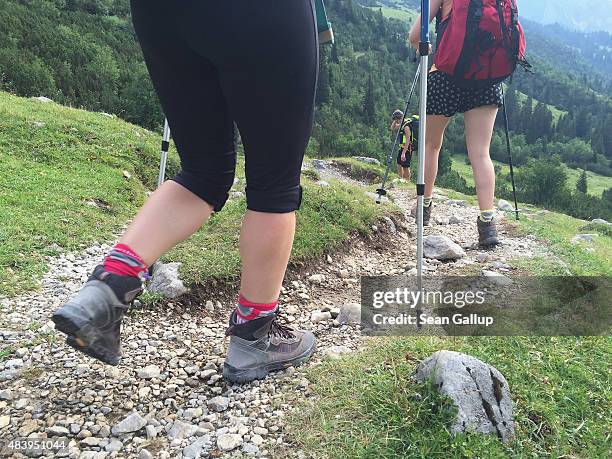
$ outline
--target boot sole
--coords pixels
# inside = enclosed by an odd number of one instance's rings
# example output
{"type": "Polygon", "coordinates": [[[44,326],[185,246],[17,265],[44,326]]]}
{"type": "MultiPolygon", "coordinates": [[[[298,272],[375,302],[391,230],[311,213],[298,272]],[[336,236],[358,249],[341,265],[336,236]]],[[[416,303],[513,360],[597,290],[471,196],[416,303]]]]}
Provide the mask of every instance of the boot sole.
{"type": "Polygon", "coordinates": [[[74,317],[71,317],[60,312],[56,312],[51,319],[55,323],[56,329],[67,335],[66,343],[76,350],[105,363],[115,366],[119,364],[121,356],[104,345],[103,333],[97,328],[74,317]]]}
{"type": "Polygon", "coordinates": [[[289,361],[277,362],[253,368],[245,369],[239,369],[224,362],[223,377],[229,382],[241,384],[263,379],[272,371],[276,371],[283,370],[291,366],[297,367],[308,361],[316,349],[316,340],[312,347],[306,351],[303,355],[289,361]]]}

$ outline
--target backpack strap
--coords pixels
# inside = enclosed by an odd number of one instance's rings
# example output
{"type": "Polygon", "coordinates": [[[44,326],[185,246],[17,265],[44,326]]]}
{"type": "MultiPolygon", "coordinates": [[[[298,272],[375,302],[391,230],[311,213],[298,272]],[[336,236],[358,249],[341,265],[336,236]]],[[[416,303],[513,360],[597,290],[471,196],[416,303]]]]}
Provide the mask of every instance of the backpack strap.
{"type": "Polygon", "coordinates": [[[455,72],[456,75],[465,75],[470,65],[477,42],[477,33],[483,14],[483,0],[471,0],[469,3],[467,17],[465,41],[460,55],[456,63],[455,72]]]}

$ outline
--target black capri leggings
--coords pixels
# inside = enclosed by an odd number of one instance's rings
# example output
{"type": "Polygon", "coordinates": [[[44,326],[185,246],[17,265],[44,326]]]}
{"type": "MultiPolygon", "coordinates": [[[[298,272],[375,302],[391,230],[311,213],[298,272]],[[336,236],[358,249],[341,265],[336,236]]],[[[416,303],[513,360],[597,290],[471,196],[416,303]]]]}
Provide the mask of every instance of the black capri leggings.
{"type": "Polygon", "coordinates": [[[234,121],[238,127],[245,149],[247,207],[255,211],[275,213],[291,212],[299,208],[301,199],[300,174],[304,153],[311,133],[318,66],[318,42],[313,0],[225,0],[216,2],[199,0],[131,0],[133,21],[153,83],[170,126],[181,161],[181,172],[172,179],[212,205],[217,212],[224,206],[234,179],[236,160],[234,121]]]}

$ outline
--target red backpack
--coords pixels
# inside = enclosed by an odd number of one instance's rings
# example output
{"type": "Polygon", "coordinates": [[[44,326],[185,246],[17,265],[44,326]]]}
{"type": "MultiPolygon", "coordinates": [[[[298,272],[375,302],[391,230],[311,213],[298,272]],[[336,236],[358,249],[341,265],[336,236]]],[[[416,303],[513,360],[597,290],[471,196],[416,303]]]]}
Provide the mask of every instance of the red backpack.
{"type": "Polygon", "coordinates": [[[442,22],[438,16],[437,34],[438,32],[437,49],[434,62],[437,69],[448,75],[458,86],[472,88],[485,87],[502,81],[512,74],[518,63],[528,69],[530,66],[525,59],[526,44],[523,30],[519,21],[516,0],[453,0],[450,16],[442,22]]]}

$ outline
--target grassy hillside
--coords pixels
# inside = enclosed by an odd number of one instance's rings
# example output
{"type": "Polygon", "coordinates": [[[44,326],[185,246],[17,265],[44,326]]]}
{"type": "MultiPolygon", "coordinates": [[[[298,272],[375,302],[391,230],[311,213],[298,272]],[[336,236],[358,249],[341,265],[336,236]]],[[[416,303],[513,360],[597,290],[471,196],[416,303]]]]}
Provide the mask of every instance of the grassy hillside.
{"type": "Polygon", "coordinates": [[[33,286],[45,268],[45,256],[56,254],[56,245],[71,251],[94,241],[110,241],[144,200],[146,188],[155,184],[155,169],[160,141],[155,134],[117,119],[100,114],[67,108],[60,105],[19,98],[0,92],[0,161],[3,173],[0,187],[0,293],[8,293],[33,286]]]}
{"type": "MultiPolygon", "coordinates": [[[[0,161],[3,173],[0,187],[0,297],[34,287],[46,268],[45,257],[58,254],[58,250],[76,251],[95,241],[112,242],[142,203],[148,191],[156,186],[160,139],[160,135],[107,115],[69,108],[53,103],[21,98],[0,92],[0,161]]],[[[335,183],[323,188],[306,177],[304,204],[298,216],[298,228],[293,255],[295,261],[315,256],[344,240],[354,231],[363,231],[387,209],[376,205],[361,192],[347,185],[335,183]]],[[[210,223],[189,240],[167,255],[165,259],[183,261],[183,276],[189,283],[202,281],[210,277],[233,278],[238,274],[239,264],[237,241],[241,216],[245,208],[244,197],[230,201],[224,211],[213,216],[210,223]]],[[[170,154],[168,176],[177,171],[178,165],[176,154],[170,154]]],[[[244,189],[244,171],[240,160],[237,175],[242,180],[236,190],[244,189]]]]}
{"type": "Polygon", "coordinates": [[[399,9],[388,7],[371,7],[369,8],[375,11],[381,10],[383,15],[388,18],[397,19],[406,22],[413,23],[418,16],[418,12],[414,10],[410,9],[399,9]]]}
{"type": "MultiPolygon", "coordinates": [[[[603,191],[612,187],[612,177],[607,177],[587,171],[587,182],[588,186],[587,193],[593,196],[601,197],[603,191]]],[[[465,162],[465,156],[455,154],[452,158],[452,169],[458,172],[466,181],[470,186],[474,186],[474,183],[471,166],[465,162]]],[[[565,166],[566,172],[568,176],[568,184],[573,190],[577,182],[582,171],[565,166]]],[[[509,174],[509,165],[497,161],[493,161],[495,165],[501,167],[504,173],[509,174]]],[[[515,170],[521,169],[518,166],[515,170]]]]}

